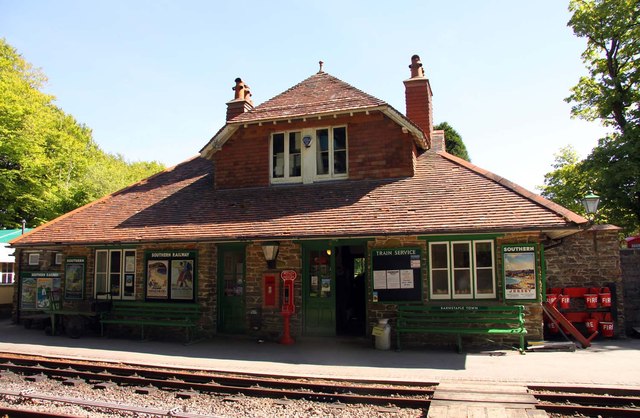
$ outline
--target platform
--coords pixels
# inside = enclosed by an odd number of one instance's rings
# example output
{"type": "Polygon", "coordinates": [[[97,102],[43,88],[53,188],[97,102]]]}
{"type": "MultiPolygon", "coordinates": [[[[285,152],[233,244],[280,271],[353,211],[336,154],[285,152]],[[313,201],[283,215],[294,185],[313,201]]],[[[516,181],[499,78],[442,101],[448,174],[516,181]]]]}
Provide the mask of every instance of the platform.
{"type": "Polygon", "coordinates": [[[640,387],[640,339],[595,340],[590,348],[572,351],[551,351],[529,352],[522,356],[516,351],[503,350],[457,354],[454,349],[404,349],[400,352],[375,350],[372,339],[326,338],[297,338],[295,344],[287,346],[271,342],[260,342],[249,337],[220,336],[186,346],[180,342],[146,341],[115,338],[103,338],[91,335],[73,339],[63,335],[47,336],[42,330],[26,329],[5,319],[0,321],[0,352],[25,353],[81,359],[88,359],[235,372],[278,374],[297,376],[338,377],[353,379],[375,379],[379,380],[436,382],[449,381],[491,381],[505,383],[543,383],[640,387]]]}

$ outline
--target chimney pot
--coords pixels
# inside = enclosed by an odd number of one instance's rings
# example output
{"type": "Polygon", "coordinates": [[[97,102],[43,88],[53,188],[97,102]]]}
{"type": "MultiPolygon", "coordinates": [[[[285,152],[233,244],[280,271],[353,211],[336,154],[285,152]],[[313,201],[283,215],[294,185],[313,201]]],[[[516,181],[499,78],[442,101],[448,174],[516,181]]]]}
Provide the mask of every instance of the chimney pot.
{"type": "Polygon", "coordinates": [[[241,114],[253,109],[253,103],[251,99],[251,94],[249,86],[243,82],[241,78],[239,77],[235,79],[235,86],[231,88],[234,92],[234,99],[227,103],[227,115],[226,120],[228,121],[241,114]]]}
{"type": "Polygon", "coordinates": [[[430,142],[433,128],[432,103],[432,93],[429,81],[425,76],[423,67],[419,55],[413,55],[411,58],[412,63],[409,67],[411,71],[411,78],[404,81],[405,87],[406,109],[406,116],[414,123],[420,127],[430,142]]]}

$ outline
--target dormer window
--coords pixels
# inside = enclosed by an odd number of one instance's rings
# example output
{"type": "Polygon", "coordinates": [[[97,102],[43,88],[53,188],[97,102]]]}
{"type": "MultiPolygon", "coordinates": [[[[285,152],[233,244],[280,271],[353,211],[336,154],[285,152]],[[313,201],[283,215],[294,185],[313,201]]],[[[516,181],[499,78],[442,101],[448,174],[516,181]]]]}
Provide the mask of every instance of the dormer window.
{"type": "Polygon", "coordinates": [[[309,183],[316,181],[348,177],[347,131],[346,126],[311,129],[307,129],[300,131],[276,132],[271,135],[270,148],[270,176],[272,184],[283,183],[294,183],[298,182],[309,183]]]}
{"type": "Polygon", "coordinates": [[[316,130],[316,155],[317,161],[316,168],[318,176],[331,177],[339,177],[346,176],[347,170],[347,150],[346,127],[337,127],[330,129],[320,129],[316,130]]]}
{"type": "Polygon", "coordinates": [[[276,182],[279,180],[286,182],[292,182],[301,181],[302,170],[301,149],[301,132],[289,132],[285,133],[276,133],[272,135],[271,156],[271,176],[273,181],[276,182]]]}

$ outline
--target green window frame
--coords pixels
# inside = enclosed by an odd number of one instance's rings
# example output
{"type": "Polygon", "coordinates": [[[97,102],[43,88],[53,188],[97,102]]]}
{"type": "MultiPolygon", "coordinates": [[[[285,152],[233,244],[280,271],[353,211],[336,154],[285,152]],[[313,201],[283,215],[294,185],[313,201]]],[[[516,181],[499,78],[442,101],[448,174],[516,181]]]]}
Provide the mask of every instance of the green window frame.
{"type": "Polygon", "coordinates": [[[429,276],[429,299],[434,300],[464,300],[493,299],[497,298],[495,242],[489,239],[469,239],[465,240],[438,240],[429,242],[428,268],[429,276]]]}

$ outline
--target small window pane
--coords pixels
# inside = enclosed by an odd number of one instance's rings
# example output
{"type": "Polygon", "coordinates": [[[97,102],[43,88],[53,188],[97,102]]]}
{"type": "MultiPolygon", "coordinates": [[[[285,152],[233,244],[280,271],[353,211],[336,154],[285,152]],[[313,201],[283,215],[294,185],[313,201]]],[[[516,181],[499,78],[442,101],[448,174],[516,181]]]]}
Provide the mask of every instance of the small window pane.
{"type": "Polygon", "coordinates": [[[343,174],[347,172],[347,160],[346,151],[340,151],[335,153],[334,154],[334,174],[343,174]]]}
{"type": "Polygon", "coordinates": [[[333,131],[334,136],[333,140],[334,144],[334,151],[341,151],[346,150],[346,128],[342,127],[338,128],[334,128],[333,131]]]}
{"type": "Polygon", "coordinates": [[[457,243],[453,245],[453,262],[454,268],[465,268],[470,267],[470,247],[468,243],[457,243]]]}
{"type": "Polygon", "coordinates": [[[482,242],[480,243],[475,243],[475,247],[476,267],[492,267],[493,265],[492,248],[492,244],[488,242],[482,242]]]}
{"type": "Polygon", "coordinates": [[[431,262],[432,268],[448,268],[447,257],[447,244],[435,244],[431,246],[431,262]]]}
{"type": "Polygon", "coordinates": [[[454,270],[454,277],[455,295],[471,295],[471,283],[470,270],[454,270]]]}
{"type": "Polygon", "coordinates": [[[272,164],[273,168],[272,177],[276,178],[280,178],[284,177],[285,150],[284,133],[273,134],[272,148],[272,152],[273,158],[272,164]]]}
{"type": "Polygon", "coordinates": [[[301,136],[300,132],[293,132],[289,134],[289,177],[297,177],[301,175],[301,136]]]}
{"type": "Polygon", "coordinates": [[[119,273],[121,270],[121,253],[119,250],[115,251],[115,250],[111,252],[111,256],[110,271],[112,273],[119,273]]]}
{"type": "Polygon", "coordinates": [[[326,152],[329,151],[329,133],[328,129],[322,129],[317,131],[317,147],[318,151],[322,152],[326,152]]]}
{"type": "Polygon", "coordinates": [[[481,269],[476,271],[477,277],[476,276],[477,286],[477,294],[494,294],[493,281],[493,273],[491,269],[481,269]]]}
{"type": "Polygon", "coordinates": [[[443,270],[432,271],[432,291],[434,295],[440,295],[444,294],[445,295],[449,293],[449,285],[448,270],[441,271],[443,270]]]}

